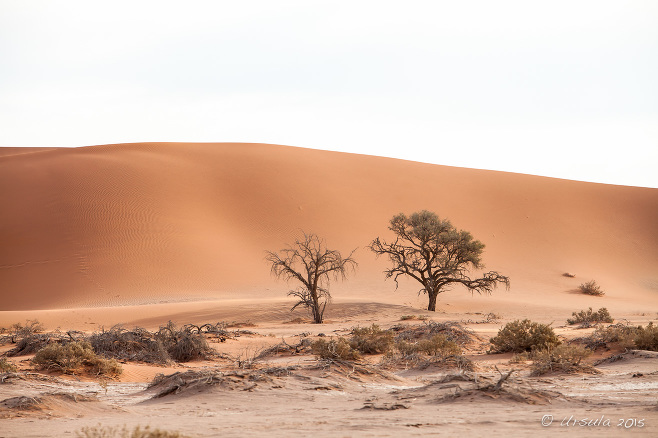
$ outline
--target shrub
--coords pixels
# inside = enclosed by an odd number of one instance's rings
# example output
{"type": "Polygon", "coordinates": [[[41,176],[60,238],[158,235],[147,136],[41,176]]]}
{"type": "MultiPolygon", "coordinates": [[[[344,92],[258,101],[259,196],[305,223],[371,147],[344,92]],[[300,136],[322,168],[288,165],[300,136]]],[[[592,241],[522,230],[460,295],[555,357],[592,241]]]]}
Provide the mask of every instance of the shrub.
{"type": "Polygon", "coordinates": [[[163,346],[172,359],[179,362],[185,362],[197,359],[203,359],[213,356],[213,351],[201,333],[193,333],[189,327],[184,327],[178,330],[171,320],[167,325],[159,329],[155,335],[155,339],[162,343],[163,346]]]}
{"type": "Polygon", "coordinates": [[[118,376],[122,371],[121,367],[117,361],[113,359],[107,359],[99,356],[94,352],[90,343],[85,341],[75,341],[65,344],[51,344],[38,351],[32,361],[40,369],[44,369],[49,370],[54,369],[59,370],[67,374],[72,374],[82,370],[94,375],[99,375],[118,376]]]}
{"type": "Polygon", "coordinates": [[[444,358],[451,356],[456,356],[461,354],[461,349],[456,343],[449,340],[443,335],[437,334],[428,339],[422,339],[414,343],[405,341],[399,341],[395,344],[398,351],[405,356],[410,356],[416,353],[421,353],[430,356],[435,356],[444,358]]]}
{"type": "Polygon", "coordinates": [[[612,323],[613,319],[608,312],[607,308],[601,308],[595,312],[594,312],[591,307],[586,310],[582,310],[579,312],[573,312],[572,314],[573,318],[567,319],[567,323],[572,325],[577,324],[588,325],[592,323],[598,323],[602,322],[607,323],[612,323]]]}
{"type": "Polygon", "coordinates": [[[170,357],[162,342],[156,339],[152,333],[142,328],[136,328],[131,331],[126,330],[119,325],[116,325],[109,330],[93,334],[88,338],[95,352],[104,356],[122,360],[140,361],[149,363],[164,364],[170,362],[170,357]]]}
{"type": "Polygon", "coordinates": [[[619,324],[610,325],[606,327],[597,327],[590,337],[586,339],[586,346],[591,349],[595,350],[600,347],[607,347],[607,344],[611,343],[615,343],[624,348],[633,348],[635,344],[634,340],[640,327],[617,323],[619,324]]]}
{"type": "Polygon", "coordinates": [[[526,319],[522,321],[518,320],[506,324],[498,333],[495,337],[490,339],[491,344],[493,344],[492,351],[501,353],[506,352],[520,352],[543,348],[548,348],[556,346],[560,343],[552,328],[545,324],[537,323],[526,319]]]}
{"type": "Polygon", "coordinates": [[[380,354],[385,353],[390,350],[393,345],[393,332],[381,330],[378,325],[374,324],[370,327],[360,328],[353,328],[350,340],[350,347],[364,354],[380,354]]]}
{"type": "Polygon", "coordinates": [[[0,359],[0,373],[12,372],[16,372],[17,368],[14,364],[10,362],[4,357],[3,357],[1,358],[0,359]]]}
{"type": "Polygon", "coordinates": [[[596,296],[602,296],[606,293],[600,288],[600,286],[593,280],[586,283],[583,283],[578,287],[581,292],[585,294],[596,296]]]}
{"type": "Polygon", "coordinates": [[[354,360],[358,360],[360,356],[358,351],[352,348],[346,339],[340,337],[336,339],[332,339],[328,341],[321,339],[314,341],[311,347],[313,353],[324,359],[354,360]]]}
{"type": "Polygon", "coordinates": [[[635,344],[638,349],[647,350],[658,351],[658,326],[654,326],[651,321],[646,327],[638,327],[634,341],[635,344]]]}
{"type": "Polygon", "coordinates": [[[78,431],[76,431],[76,436],[79,438],[182,438],[186,437],[178,432],[163,431],[159,429],[150,429],[149,425],[143,429],[139,426],[132,430],[130,430],[125,426],[122,428],[103,426],[99,425],[95,427],[85,427],[78,431]]]}
{"type": "Polygon", "coordinates": [[[538,349],[532,352],[531,356],[533,362],[531,375],[536,376],[555,371],[568,372],[572,372],[584,370],[589,368],[581,365],[582,360],[591,354],[590,351],[581,346],[569,345],[560,345],[547,348],[538,349]]]}
{"type": "Polygon", "coordinates": [[[9,357],[30,354],[35,352],[47,345],[51,337],[41,333],[44,329],[43,325],[37,320],[26,320],[25,324],[17,323],[12,325],[8,331],[9,335],[5,336],[2,340],[17,344],[17,345],[6,353],[9,357]]]}

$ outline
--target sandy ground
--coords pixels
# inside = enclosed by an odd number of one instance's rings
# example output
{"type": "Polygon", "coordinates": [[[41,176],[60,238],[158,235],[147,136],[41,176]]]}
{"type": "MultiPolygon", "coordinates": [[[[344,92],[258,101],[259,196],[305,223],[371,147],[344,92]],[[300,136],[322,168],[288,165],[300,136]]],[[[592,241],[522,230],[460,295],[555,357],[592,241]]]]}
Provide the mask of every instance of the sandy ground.
{"type": "MultiPolygon", "coordinates": [[[[352,327],[377,323],[385,329],[398,324],[423,325],[422,320],[399,321],[403,315],[427,315],[431,313],[417,308],[382,303],[336,302],[327,312],[327,323],[321,325],[293,322],[307,315],[302,311],[289,312],[287,303],[280,303],[263,312],[256,303],[224,303],[220,321],[251,321],[250,334],[210,344],[219,352],[234,358],[202,361],[166,367],[125,362],[122,377],[103,386],[95,379],[33,372],[28,356],[9,358],[25,372],[0,384],[1,437],[74,436],[83,426],[147,426],[179,431],[194,437],[234,436],[289,436],[293,434],[324,436],[531,436],[622,436],[655,436],[658,432],[658,352],[630,352],[617,361],[598,365],[599,374],[552,374],[530,378],[528,364],[510,363],[511,354],[486,354],[487,340],[511,318],[504,314],[496,322],[483,323],[487,306],[474,298],[482,312],[438,312],[429,316],[433,321],[456,321],[473,330],[483,342],[467,349],[467,356],[477,364],[474,372],[453,368],[372,368],[378,371],[370,374],[341,364],[326,365],[307,354],[275,356],[262,359],[246,369],[236,366],[235,357],[249,358],[282,340],[296,345],[303,337],[347,335],[352,327]],[[222,376],[212,384],[203,384],[158,398],[153,398],[163,387],[147,388],[156,375],[196,371],[222,376]],[[506,392],[495,394],[477,389],[497,382],[501,373],[516,370],[503,386],[506,392]],[[579,425],[584,418],[599,421],[588,426],[579,425]],[[38,401],[31,405],[26,397],[38,401]]],[[[582,336],[592,329],[577,329],[564,323],[569,313],[557,318],[535,314],[534,320],[551,323],[564,339],[582,336]]],[[[658,314],[647,315],[620,314],[620,319],[630,319],[639,324],[658,320],[658,314]]],[[[175,316],[199,323],[212,321],[205,313],[183,312],[175,316]]],[[[165,322],[169,314],[138,320],[154,327],[165,322]]],[[[599,351],[588,362],[620,353],[616,351],[599,351]]],[[[378,364],[381,356],[367,356],[361,364],[378,364]]]]}

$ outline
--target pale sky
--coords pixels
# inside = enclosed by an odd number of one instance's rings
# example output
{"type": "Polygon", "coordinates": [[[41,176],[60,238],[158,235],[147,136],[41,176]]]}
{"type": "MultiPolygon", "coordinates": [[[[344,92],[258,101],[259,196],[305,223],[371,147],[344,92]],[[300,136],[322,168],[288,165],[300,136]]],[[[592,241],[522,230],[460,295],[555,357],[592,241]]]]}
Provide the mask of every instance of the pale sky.
{"type": "Polygon", "coordinates": [[[509,171],[588,181],[658,188],[658,0],[580,1],[311,1],[140,1],[0,0],[0,146],[73,146],[150,141],[217,142],[261,142],[378,155],[446,165],[509,171]]]}

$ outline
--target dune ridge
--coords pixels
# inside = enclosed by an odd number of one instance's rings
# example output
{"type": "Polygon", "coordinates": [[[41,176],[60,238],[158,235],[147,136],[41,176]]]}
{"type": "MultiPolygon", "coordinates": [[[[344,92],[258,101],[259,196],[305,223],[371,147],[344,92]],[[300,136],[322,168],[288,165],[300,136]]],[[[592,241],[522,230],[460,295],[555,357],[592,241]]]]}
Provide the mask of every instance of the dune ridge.
{"type": "MultiPolygon", "coordinates": [[[[387,262],[377,259],[364,248],[375,236],[390,236],[386,225],[394,213],[429,209],[446,218],[487,245],[483,259],[488,267],[512,277],[510,292],[495,292],[495,299],[552,303],[571,293],[579,283],[595,278],[606,290],[608,300],[658,306],[658,189],[606,185],[500,172],[458,168],[368,156],[273,145],[224,143],[209,144],[143,143],[70,148],[45,148],[19,153],[13,148],[0,149],[0,278],[1,310],[55,309],[82,306],[116,306],[182,300],[240,298],[271,298],[284,296],[288,286],[271,279],[263,251],[283,248],[301,229],[322,235],[331,247],[346,251],[357,247],[358,270],[349,282],[335,285],[335,296],[405,303],[415,298],[416,285],[402,282],[399,291],[380,274],[387,262]],[[575,272],[576,279],[561,276],[565,271],[575,272]]],[[[458,301],[471,296],[457,289],[445,294],[458,301]]]]}

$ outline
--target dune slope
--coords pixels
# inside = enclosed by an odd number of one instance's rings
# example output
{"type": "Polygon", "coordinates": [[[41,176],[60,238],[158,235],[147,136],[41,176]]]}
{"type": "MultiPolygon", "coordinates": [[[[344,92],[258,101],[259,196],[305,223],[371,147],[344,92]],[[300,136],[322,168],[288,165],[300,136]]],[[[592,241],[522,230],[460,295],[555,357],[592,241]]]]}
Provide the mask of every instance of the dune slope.
{"type": "MultiPolygon", "coordinates": [[[[391,237],[386,225],[393,214],[426,209],[435,211],[486,244],[484,259],[487,266],[511,276],[512,290],[495,294],[501,299],[553,303],[570,294],[579,283],[595,278],[607,291],[606,299],[658,305],[658,190],[577,182],[516,174],[449,167],[375,157],[262,144],[197,144],[149,143],[54,149],[32,149],[28,153],[0,152],[0,310],[17,310],[150,303],[169,300],[275,297],[284,296],[288,286],[271,279],[263,251],[281,249],[302,229],[325,237],[330,247],[346,251],[359,247],[356,256],[361,265],[351,281],[335,286],[336,297],[365,297],[403,303],[415,296],[418,286],[402,282],[399,291],[380,274],[387,261],[375,259],[364,247],[376,236],[391,237]],[[577,274],[576,278],[561,277],[566,270],[577,274]]],[[[467,295],[456,289],[454,297],[467,295]]]]}

